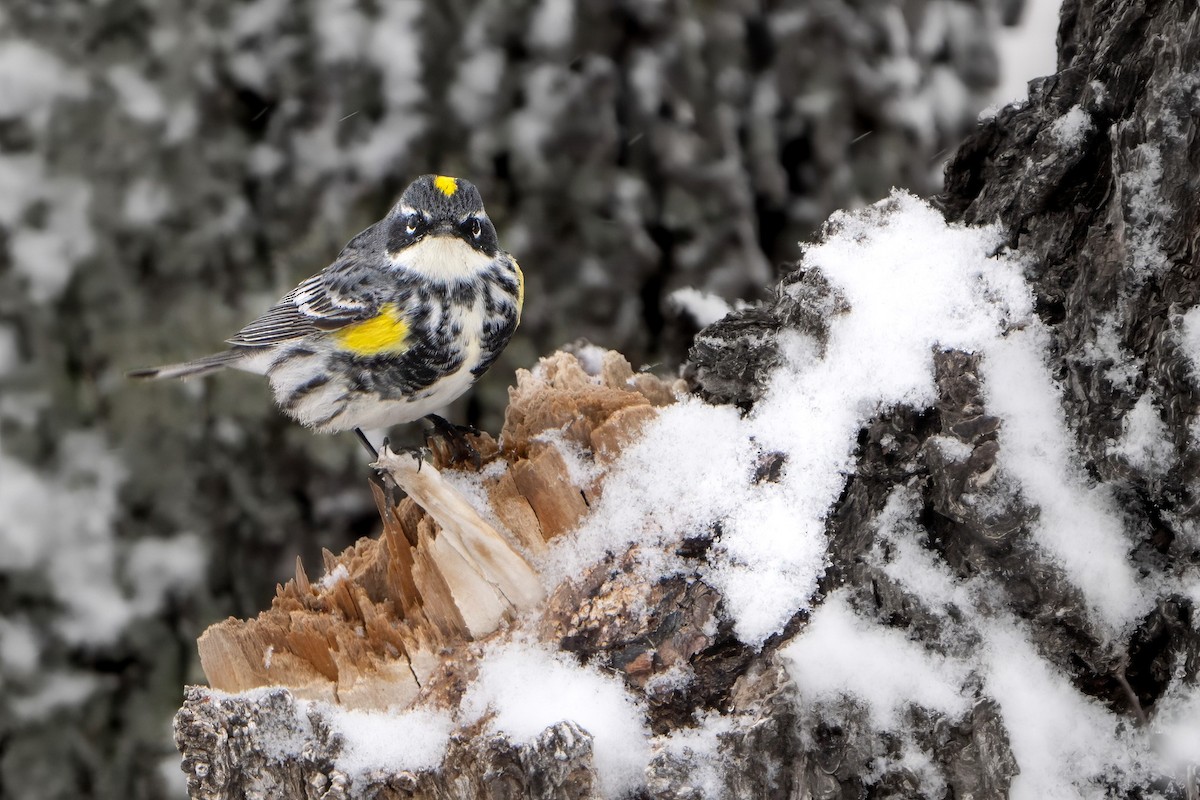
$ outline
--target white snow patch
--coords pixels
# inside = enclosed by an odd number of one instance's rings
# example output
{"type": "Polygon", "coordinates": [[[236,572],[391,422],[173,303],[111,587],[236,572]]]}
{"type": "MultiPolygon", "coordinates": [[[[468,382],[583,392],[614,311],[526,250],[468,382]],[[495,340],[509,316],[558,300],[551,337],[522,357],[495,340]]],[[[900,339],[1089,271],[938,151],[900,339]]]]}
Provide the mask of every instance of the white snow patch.
{"type": "Polygon", "coordinates": [[[968,586],[951,573],[944,560],[937,558],[927,546],[927,534],[916,518],[919,511],[918,495],[912,487],[898,487],[891,494],[876,521],[878,544],[871,554],[872,562],[879,566],[887,576],[919,598],[933,614],[945,615],[949,605],[965,611],[974,606],[968,586]],[[888,549],[886,557],[880,552],[880,544],[888,549]]]}
{"type": "Polygon", "coordinates": [[[1048,341],[1045,330],[1034,324],[993,343],[982,366],[988,410],[1003,419],[998,465],[1019,480],[1025,497],[1041,510],[1033,529],[1035,539],[1066,571],[1068,578],[1080,589],[1089,606],[1114,636],[1119,634],[1147,611],[1152,600],[1139,589],[1133,567],[1126,558],[1131,546],[1124,533],[1119,507],[1103,489],[1093,486],[1079,468],[1080,462],[1060,404],[1060,390],[1053,380],[1044,359],[1048,341]]]}
{"type": "Polygon", "coordinates": [[[1081,146],[1086,136],[1094,129],[1091,117],[1080,105],[1076,104],[1052,124],[1050,131],[1057,141],[1065,147],[1076,147],[1081,146]]]}
{"type": "Polygon", "coordinates": [[[1160,151],[1156,145],[1147,142],[1139,145],[1130,152],[1137,164],[1136,168],[1128,170],[1118,176],[1118,183],[1124,194],[1125,225],[1126,237],[1132,258],[1135,282],[1146,277],[1146,273],[1157,274],[1167,268],[1168,262],[1162,243],[1162,227],[1171,222],[1173,216],[1170,206],[1164,202],[1160,194],[1163,169],[1160,151]]]}
{"type": "Polygon", "coordinates": [[[618,677],[578,664],[569,656],[533,643],[517,642],[490,647],[481,661],[478,679],[469,687],[460,707],[464,721],[478,720],[491,713],[487,726],[520,742],[532,742],[548,727],[563,721],[573,721],[592,735],[594,757],[602,795],[615,798],[641,786],[650,752],[643,710],[618,677]]]}
{"type": "Polygon", "coordinates": [[[1180,318],[1179,329],[1179,342],[1180,346],[1190,362],[1193,381],[1200,387],[1200,306],[1195,306],[1186,311],[1180,318]]]}
{"type": "Polygon", "coordinates": [[[999,704],[1019,772],[1013,779],[1009,795],[1016,800],[1068,800],[1079,797],[1104,795],[1103,786],[1097,782],[1116,766],[1133,771],[1140,755],[1138,743],[1120,731],[1127,723],[1075,689],[1066,676],[1047,663],[1013,622],[994,622],[987,628],[985,689],[999,704]]]}
{"type": "Polygon", "coordinates": [[[731,717],[710,713],[700,718],[698,726],[676,729],[666,736],[656,737],[653,741],[654,752],[667,752],[691,766],[692,770],[688,777],[688,786],[701,792],[701,796],[709,800],[723,800],[727,797],[725,783],[726,767],[718,756],[722,735],[735,731],[731,717]]]}
{"type": "Polygon", "coordinates": [[[1128,349],[1122,346],[1119,319],[1116,313],[1105,313],[1098,318],[1093,338],[1085,347],[1085,354],[1093,363],[1110,362],[1104,371],[1104,377],[1117,387],[1132,388],[1140,372],[1139,364],[1128,349]]]}
{"type": "Polygon", "coordinates": [[[1177,774],[1185,772],[1190,766],[1194,770],[1200,754],[1200,687],[1177,680],[1183,677],[1183,670],[1177,668],[1175,677],[1177,681],[1157,703],[1152,725],[1154,733],[1160,738],[1160,749],[1165,759],[1177,774]]]}
{"type": "Polygon", "coordinates": [[[361,175],[377,175],[388,172],[406,152],[411,142],[425,128],[425,118],[418,108],[424,94],[421,54],[424,43],[421,16],[423,6],[418,3],[389,3],[382,6],[382,12],[371,27],[366,49],[367,57],[381,73],[387,111],[366,140],[355,145],[353,160],[361,175]]]}
{"type": "Polygon", "coordinates": [[[705,327],[718,321],[723,318],[734,310],[733,306],[723,298],[718,295],[689,287],[684,287],[671,292],[666,298],[668,303],[690,316],[695,323],[701,327],[705,327]]]}
{"type": "Polygon", "coordinates": [[[961,690],[969,672],[966,662],[941,656],[908,639],[902,631],[867,620],[853,612],[843,592],[835,592],[815,611],[805,630],[780,651],[805,703],[837,702],[850,697],[866,704],[874,729],[891,730],[903,727],[903,714],[910,705],[917,705],[955,719],[969,711],[970,703],[961,690]]]}
{"type": "MultiPolygon", "coordinates": [[[[935,348],[987,349],[1010,324],[1026,322],[1031,312],[1030,296],[1017,261],[992,254],[1001,244],[997,230],[948,226],[939,213],[911,195],[900,193],[859,214],[835,214],[827,240],[805,248],[806,269],[818,269],[851,310],[831,317],[824,353],[811,336],[780,336],[785,363],[749,417],[687,399],[665,409],[644,429],[640,440],[624,452],[607,479],[602,498],[575,534],[556,541],[549,559],[551,581],[576,576],[608,553],[635,541],[652,544],[666,538],[718,533],[702,576],[723,594],[741,640],[758,645],[807,605],[824,566],[826,516],[852,468],[859,428],[871,416],[901,403],[925,408],[934,398],[932,355],[935,348]],[[778,483],[752,481],[759,456],[771,452],[785,454],[784,474],[778,483]],[[698,441],[706,442],[704,459],[681,458],[698,441]]],[[[651,547],[642,549],[647,569],[671,570],[670,564],[649,564],[651,547]]]]}
{"type": "Polygon", "coordinates": [[[429,709],[413,709],[408,711],[388,713],[353,710],[322,704],[322,712],[331,729],[343,738],[343,745],[335,760],[336,767],[356,781],[366,780],[372,773],[380,771],[391,773],[434,769],[441,763],[453,725],[449,712],[429,709]]]}
{"type": "Polygon", "coordinates": [[[577,443],[566,438],[563,430],[547,430],[535,437],[535,441],[544,442],[553,446],[558,452],[565,464],[568,478],[573,485],[586,488],[592,484],[602,473],[600,466],[596,464],[590,453],[583,450],[577,443]]]}
{"type": "Polygon", "coordinates": [[[350,576],[347,568],[344,564],[338,563],[332,571],[323,576],[317,585],[322,591],[327,591],[341,582],[350,580],[350,576]]]}
{"type": "Polygon", "coordinates": [[[1150,392],[1145,392],[1122,420],[1123,431],[1120,439],[1110,444],[1108,452],[1123,459],[1132,467],[1154,476],[1165,474],[1170,468],[1175,459],[1174,445],[1169,438],[1167,426],[1162,420],[1158,409],[1150,392]]]}

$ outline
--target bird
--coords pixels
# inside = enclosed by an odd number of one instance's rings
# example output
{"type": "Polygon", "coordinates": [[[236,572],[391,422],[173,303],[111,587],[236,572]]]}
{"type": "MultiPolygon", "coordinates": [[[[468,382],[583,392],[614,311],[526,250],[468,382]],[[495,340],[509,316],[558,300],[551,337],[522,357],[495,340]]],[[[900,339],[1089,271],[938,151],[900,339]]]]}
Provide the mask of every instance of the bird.
{"type": "Polygon", "coordinates": [[[191,378],[231,368],[266,375],[277,406],[292,419],[321,434],[353,430],[372,455],[376,452],[362,431],[426,419],[441,433],[451,436],[476,430],[452,425],[434,413],[466,392],[494,363],[519,325],[524,299],[524,276],[515,258],[501,248],[477,187],[463,178],[431,174],[417,177],[382,219],[353,237],[329,265],[294,288],[262,315],[227,340],[225,350],[181,363],[131,370],[128,377],[142,379],[191,378]]]}

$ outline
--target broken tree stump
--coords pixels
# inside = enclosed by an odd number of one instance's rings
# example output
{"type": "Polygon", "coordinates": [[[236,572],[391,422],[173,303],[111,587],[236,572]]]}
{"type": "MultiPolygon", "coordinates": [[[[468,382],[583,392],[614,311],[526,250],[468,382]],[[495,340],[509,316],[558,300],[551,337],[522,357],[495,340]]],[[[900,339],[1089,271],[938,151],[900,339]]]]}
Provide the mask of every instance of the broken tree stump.
{"type": "MultiPolygon", "coordinates": [[[[530,563],[548,541],[575,525],[601,490],[602,466],[681,388],[644,373],[636,374],[619,354],[588,349],[593,374],[572,354],[558,353],[542,361],[534,372],[519,372],[499,444],[484,434],[476,442],[486,461],[479,473],[420,463],[412,454],[384,449],[375,465],[389,474],[408,496],[395,505],[373,486],[384,527],[379,539],[363,539],[338,556],[325,552],[323,579],[311,581],[298,558],[295,578],[279,588],[271,608],[251,620],[228,619],[205,630],[198,643],[202,667],[212,689],[233,693],[266,686],[286,686],[296,698],[328,701],[355,708],[402,708],[417,699],[437,668],[442,653],[484,637],[542,602],[546,591],[530,563]],[[568,469],[562,447],[594,459],[597,467],[583,479],[568,469]],[[464,487],[486,502],[483,512],[466,499],[464,487]]],[[[446,455],[435,451],[435,463],[446,455]]]]}

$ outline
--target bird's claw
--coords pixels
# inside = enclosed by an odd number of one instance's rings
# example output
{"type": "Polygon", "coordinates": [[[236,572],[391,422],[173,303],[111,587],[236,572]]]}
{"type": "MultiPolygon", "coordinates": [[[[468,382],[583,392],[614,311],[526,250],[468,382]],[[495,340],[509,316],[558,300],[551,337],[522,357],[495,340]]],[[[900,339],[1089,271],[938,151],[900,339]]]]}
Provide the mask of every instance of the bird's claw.
{"type": "Polygon", "coordinates": [[[426,444],[432,450],[431,439],[440,438],[447,451],[446,458],[448,463],[453,464],[464,463],[470,461],[477,472],[482,467],[482,456],[478,449],[466,438],[470,436],[479,436],[480,432],[474,425],[456,425],[437,415],[431,414],[425,418],[433,426],[433,430],[425,433],[426,444]]]}

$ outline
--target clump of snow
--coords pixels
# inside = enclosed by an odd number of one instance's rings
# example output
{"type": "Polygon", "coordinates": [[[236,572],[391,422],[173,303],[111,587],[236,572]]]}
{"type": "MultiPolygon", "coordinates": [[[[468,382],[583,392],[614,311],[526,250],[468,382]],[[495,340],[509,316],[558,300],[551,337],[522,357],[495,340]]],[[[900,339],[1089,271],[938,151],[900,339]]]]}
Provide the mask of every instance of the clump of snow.
{"type": "Polygon", "coordinates": [[[340,582],[349,580],[350,576],[347,568],[344,564],[338,563],[332,571],[323,576],[317,585],[322,591],[327,591],[335,586],[340,582]]]}
{"type": "Polygon", "coordinates": [[[1081,146],[1085,138],[1094,128],[1091,117],[1080,105],[1076,104],[1053,123],[1050,129],[1057,142],[1064,147],[1077,147],[1081,146]]]}
{"type": "Polygon", "coordinates": [[[184,532],[170,537],[146,537],[133,542],[128,549],[124,571],[132,587],[132,608],[135,615],[149,615],[161,608],[165,600],[174,593],[188,590],[199,584],[207,561],[207,549],[197,534],[184,532]]]}
{"type": "Polygon", "coordinates": [[[331,63],[356,60],[361,54],[361,42],[366,39],[369,29],[369,22],[362,13],[356,0],[325,0],[313,7],[314,19],[313,27],[318,35],[319,49],[324,62],[331,63]]]}
{"type": "Polygon", "coordinates": [[[531,742],[549,726],[572,720],[592,735],[595,764],[602,793],[608,797],[618,797],[640,786],[649,754],[648,735],[644,720],[644,710],[629,693],[620,678],[577,663],[570,656],[533,643],[516,642],[490,647],[480,663],[480,673],[461,702],[461,718],[467,722],[486,718],[489,728],[506,734],[515,741],[531,742]]]}
{"type": "Polygon", "coordinates": [[[441,762],[453,727],[452,717],[445,711],[420,708],[394,713],[372,712],[322,705],[322,714],[332,730],[342,738],[342,745],[335,760],[336,767],[357,782],[368,780],[372,773],[384,770],[389,773],[435,769],[441,762]]]}
{"type": "Polygon", "coordinates": [[[0,324],[0,377],[13,372],[20,360],[18,355],[15,330],[11,325],[0,324]]]}
{"type": "Polygon", "coordinates": [[[48,176],[43,160],[37,157],[20,155],[11,157],[0,156],[0,225],[9,229],[9,252],[14,269],[28,281],[30,300],[40,304],[55,299],[64,289],[78,262],[92,254],[95,247],[95,237],[89,218],[91,189],[82,179],[48,176]],[[38,224],[29,224],[24,218],[27,210],[36,205],[46,208],[46,214],[38,224]]]}
{"type": "Polygon", "coordinates": [[[691,287],[684,287],[674,291],[667,296],[667,302],[684,313],[688,314],[698,326],[705,327],[718,321],[734,310],[733,306],[720,296],[709,292],[705,292],[691,287]]]}
{"type": "Polygon", "coordinates": [[[6,673],[22,676],[30,674],[37,668],[41,654],[40,638],[33,624],[24,618],[7,619],[0,616],[0,640],[5,644],[0,650],[0,665],[6,673]]]}
{"type": "MultiPolygon", "coordinates": [[[[595,383],[599,383],[599,376],[603,373],[604,357],[608,350],[591,343],[585,343],[578,346],[573,347],[571,352],[576,358],[587,375],[597,379],[595,383]]],[[[540,363],[533,371],[536,377],[544,374],[540,363]]]]}
{"type": "Polygon", "coordinates": [[[938,559],[926,545],[927,535],[916,519],[920,509],[917,493],[910,487],[898,487],[889,497],[882,512],[877,517],[876,546],[869,557],[886,575],[922,601],[930,611],[944,618],[949,607],[963,610],[971,608],[973,603],[969,589],[952,574],[944,561],[938,559]],[[885,558],[879,551],[884,547],[888,550],[885,558]]]}
{"type": "Polygon", "coordinates": [[[954,720],[969,711],[970,701],[961,692],[969,670],[966,662],[931,652],[908,639],[902,631],[863,618],[852,610],[843,593],[837,592],[830,596],[814,613],[805,630],[779,652],[806,703],[832,702],[851,697],[865,704],[874,727],[880,731],[901,728],[905,711],[911,704],[939,712],[954,720]]]}
{"type": "Polygon", "coordinates": [[[1161,475],[1168,471],[1174,460],[1174,447],[1168,436],[1168,431],[1150,392],[1143,394],[1122,420],[1122,437],[1109,447],[1109,453],[1122,458],[1132,467],[1152,475],[1161,475]]]}

